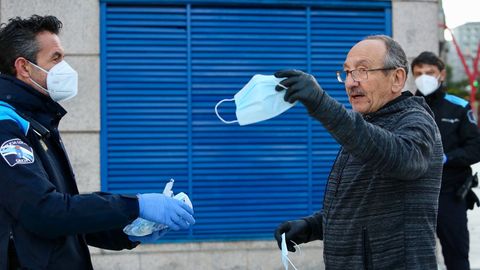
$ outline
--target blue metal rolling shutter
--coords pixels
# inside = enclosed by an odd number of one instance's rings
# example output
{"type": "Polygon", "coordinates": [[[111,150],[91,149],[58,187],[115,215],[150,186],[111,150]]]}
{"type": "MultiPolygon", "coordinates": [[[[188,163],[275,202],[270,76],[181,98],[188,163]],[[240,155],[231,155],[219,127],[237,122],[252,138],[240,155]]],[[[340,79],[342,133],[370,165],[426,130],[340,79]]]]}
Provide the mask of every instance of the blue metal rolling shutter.
{"type": "Polygon", "coordinates": [[[186,188],[188,172],[187,159],[188,142],[187,133],[188,128],[187,67],[187,40],[185,7],[162,7],[108,6],[106,10],[106,24],[104,59],[105,82],[102,97],[104,116],[102,120],[102,143],[104,159],[104,177],[109,180],[103,182],[103,190],[131,193],[163,190],[164,182],[171,176],[177,178],[179,184],[186,188]]]}
{"type": "MultiPolygon", "coordinates": [[[[290,66],[305,69],[307,65],[305,8],[249,8],[199,7],[192,9],[192,43],[193,121],[193,186],[196,205],[203,211],[196,213],[199,221],[194,230],[197,237],[255,237],[259,235],[271,235],[272,227],[286,216],[306,215],[308,207],[308,191],[307,118],[301,105],[274,119],[250,126],[226,125],[219,121],[213,111],[216,102],[224,98],[231,98],[255,74],[271,74],[275,71],[290,66]]],[[[235,119],[233,103],[221,107],[224,118],[235,119]]]]}
{"type": "MultiPolygon", "coordinates": [[[[341,69],[347,50],[365,35],[388,32],[388,11],[383,7],[367,7],[354,10],[350,8],[260,5],[253,8],[245,5],[228,6],[206,5],[110,4],[102,3],[102,190],[120,193],[130,193],[160,191],[171,176],[176,180],[175,191],[188,191],[194,203],[197,223],[186,235],[172,234],[165,239],[240,239],[271,238],[272,229],[283,220],[305,216],[321,208],[325,182],[339,147],[319,124],[309,118],[300,104],[278,117],[252,126],[225,125],[216,118],[213,108],[220,99],[232,97],[254,74],[271,74],[278,69],[295,68],[313,73],[328,92],[338,100],[347,103],[343,87],[335,81],[335,70],[341,69]]],[[[220,111],[225,118],[234,119],[234,104],[223,104],[220,111]]]]}
{"type": "MultiPolygon", "coordinates": [[[[345,58],[350,48],[361,39],[367,36],[377,34],[390,34],[390,29],[386,27],[385,20],[390,20],[389,15],[389,10],[381,9],[331,9],[312,8],[311,17],[311,71],[325,90],[327,90],[330,95],[350,108],[347,95],[345,93],[344,85],[338,83],[335,76],[335,71],[342,69],[345,58]]],[[[338,151],[338,147],[333,139],[320,124],[314,123],[312,127],[313,139],[312,145],[313,152],[311,157],[313,164],[312,172],[315,180],[313,186],[313,194],[324,194],[325,184],[323,180],[328,178],[329,173],[335,157],[338,151]]],[[[323,204],[323,196],[313,196],[313,205],[319,205],[323,204]]]]}

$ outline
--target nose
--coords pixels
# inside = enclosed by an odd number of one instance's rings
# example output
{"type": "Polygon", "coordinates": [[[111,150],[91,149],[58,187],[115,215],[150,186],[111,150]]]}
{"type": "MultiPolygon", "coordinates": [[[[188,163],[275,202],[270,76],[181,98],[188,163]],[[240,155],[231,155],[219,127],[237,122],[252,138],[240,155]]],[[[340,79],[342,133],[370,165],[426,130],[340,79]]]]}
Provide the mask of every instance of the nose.
{"type": "Polygon", "coordinates": [[[344,83],[345,85],[346,90],[351,89],[351,88],[359,85],[359,82],[355,81],[353,78],[351,74],[348,74],[346,78],[344,83]]]}

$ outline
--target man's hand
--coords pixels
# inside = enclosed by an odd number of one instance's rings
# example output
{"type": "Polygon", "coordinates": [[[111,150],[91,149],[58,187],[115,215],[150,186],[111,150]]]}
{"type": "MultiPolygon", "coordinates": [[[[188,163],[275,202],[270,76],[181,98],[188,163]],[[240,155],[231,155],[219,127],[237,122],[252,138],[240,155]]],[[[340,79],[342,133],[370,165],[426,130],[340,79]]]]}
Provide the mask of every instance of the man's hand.
{"type": "Polygon", "coordinates": [[[286,90],[284,100],[290,103],[292,103],[298,100],[298,101],[302,102],[309,112],[311,114],[315,112],[320,103],[323,96],[324,92],[313,76],[298,70],[284,70],[278,71],[273,75],[278,78],[287,78],[279,83],[287,88],[286,89],[279,85],[277,85],[276,90],[279,91],[286,90]]]}
{"type": "Polygon", "coordinates": [[[183,202],[159,193],[149,193],[145,194],[141,194],[137,195],[139,203],[140,217],[147,220],[166,225],[173,230],[187,229],[196,222],[193,217],[193,209],[183,202]]]}
{"type": "Polygon", "coordinates": [[[292,221],[288,221],[283,223],[279,225],[275,231],[274,235],[277,241],[278,246],[281,250],[281,245],[282,239],[281,235],[285,232],[285,238],[288,251],[295,252],[296,250],[293,245],[297,244],[306,243],[310,241],[311,229],[309,224],[304,220],[296,220],[292,221]]]}

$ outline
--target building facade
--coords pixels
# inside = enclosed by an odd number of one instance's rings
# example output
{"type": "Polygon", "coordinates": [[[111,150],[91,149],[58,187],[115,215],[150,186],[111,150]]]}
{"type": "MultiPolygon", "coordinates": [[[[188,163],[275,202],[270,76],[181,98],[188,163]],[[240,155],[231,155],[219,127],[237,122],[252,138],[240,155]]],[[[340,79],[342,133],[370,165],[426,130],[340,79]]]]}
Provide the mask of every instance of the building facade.
{"type": "MultiPolygon", "coordinates": [[[[337,148],[321,128],[310,122],[301,108],[295,108],[288,114],[281,116],[282,123],[271,121],[259,132],[252,129],[245,133],[234,127],[227,128],[214,121],[213,106],[218,100],[231,97],[256,72],[270,73],[283,67],[295,67],[312,72],[333,96],[346,104],[341,85],[334,84],[334,69],[340,68],[348,48],[367,34],[388,34],[401,43],[410,60],[425,50],[439,52],[441,39],[438,34],[439,4],[436,0],[400,1],[274,1],[184,1],[70,0],[26,1],[0,0],[0,20],[5,23],[10,17],[53,14],[65,24],[60,36],[69,62],[79,73],[79,95],[63,104],[69,112],[60,126],[67,150],[71,158],[81,192],[105,191],[127,193],[160,190],[168,176],[175,175],[177,190],[190,192],[199,222],[196,228],[184,234],[172,235],[160,244],[140,246],[131,251],[114,252],[91,248],[95,269],[281,269],[280,253],[273,239],[274,226],[285,219],[303,216],[316,210],[322,203],[323,186],[337,148]],[[297,138],[304,138],[291,149],[281,148],[297,138]],[[272,138],[271,129],[281,132],[288,139],[272,138]],[[273,164],[280,162],[286,167],[285,171],[275,172],[273,164]]],[[[322,264],[322,242],[302,245],[302,255],[291,255],[298,269],[318,269],[322,264]]],[[[226,114],[232,116],[234,112],[227,109],[226,114]]],[[[408,90],[414,89],[410,80],[408,90]]]]}
{"type": "MultiPolygon", "coordinates": [[[[473,61],[476,57],[479,44],[480,40],[480,22],[470,22],[454,28],[452,30],[458,44],[464,56],[468,66],[471,72],[473,72],[473,61]]],[[[448,45],[447,64],[451,67],[452,75],[451,79],[453,82],[457,82],[469,79],[466,72],[454,45],[453,41],[449,41],[448,45]]],[[[480,67],[480,61],[478,66],[480,67]]]]}

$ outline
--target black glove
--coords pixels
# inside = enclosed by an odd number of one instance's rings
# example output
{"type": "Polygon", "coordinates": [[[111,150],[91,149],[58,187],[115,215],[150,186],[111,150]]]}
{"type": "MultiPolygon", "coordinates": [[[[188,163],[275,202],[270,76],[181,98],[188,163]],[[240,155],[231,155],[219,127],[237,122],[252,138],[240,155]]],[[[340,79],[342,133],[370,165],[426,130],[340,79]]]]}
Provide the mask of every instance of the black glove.
{"type": "MultiPolygon", "coordinates": [[[[284,100],[290,103],[293,103],[298,100],[298,101],[302,102],[309,112],[311,114],[313,114],[319,105],[321,101],[324,94],[323,90],[317,82],[315,78],[311,75],[298,70],[284,70],[278,71],[273,75],[278,78],[288,78],[278,83],[288,88],[285,93],[284,100]]],[[[277,84],[276,89],[278,92],[286,89],[277,84]]]]}
{"type": "Polygon", "coordinates": [[[479,199],[474,192],[470,189],[467,193],[465,198],[467,207],[468,209],[473,210],[473,209],[476,203],[477,207],[480,207],[480,201],[479,199]]]}
{"type": "Polygon", "coordinates": [[[281,235],[285,232],[285,238],[288,251],[295,252],[294,244],[292,241],[297,244],[306,243],[310,241],[311,231],[310,225],[304,220],[296,220],[292,221],[287,221],[279,225],[276,229],[274,235],[277,241],[279,249],[281,249],[282,238],[281,235]]]}

